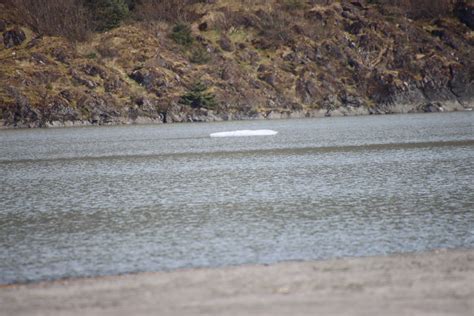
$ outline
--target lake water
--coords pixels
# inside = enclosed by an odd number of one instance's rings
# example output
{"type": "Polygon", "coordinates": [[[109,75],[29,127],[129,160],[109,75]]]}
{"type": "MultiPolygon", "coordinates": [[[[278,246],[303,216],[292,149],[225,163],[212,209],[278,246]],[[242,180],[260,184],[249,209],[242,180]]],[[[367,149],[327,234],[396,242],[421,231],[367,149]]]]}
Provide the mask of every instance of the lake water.
{"type": "Polygon", "coordinates": [[[289,260],[309,260],[351,256],[382,255],[401,252],[423,251],[438,248],[474,248],[474,112],[454,113],[330,118],[299,120],[236,122],[192,124],[0,131],[0,283],[8,283],[196,267],[212,267],[253,263],[271,263],[289,260]],[[209,138],[210,133],[242,129],[271,129],[280,132],[275,136],[232,138],[209,138]]]}

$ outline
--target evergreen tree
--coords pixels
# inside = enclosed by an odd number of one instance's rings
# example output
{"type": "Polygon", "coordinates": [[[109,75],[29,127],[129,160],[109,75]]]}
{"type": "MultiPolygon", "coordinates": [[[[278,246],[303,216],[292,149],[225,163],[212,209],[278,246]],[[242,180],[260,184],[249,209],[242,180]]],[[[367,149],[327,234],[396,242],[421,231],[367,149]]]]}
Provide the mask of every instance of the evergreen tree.
{"type": "MultiPolygon", "coordinates": [[[[104,31],[109,30],[116,27],[120,25],[121,21],[127,17],[129,13],[129,7],[126,0],[86,0],[86,5],[90,10],[93,16],[95,29],[98,31],[104,31]]],[[[134,2],[127,1],[131,4],[134,2]]]]}
{"type": "Polygon", "coordinates": [[[215,97],[212,93],[207,92],[207,86],[200,82],[198,82],[192,87],[190,91],[181,97],[180,103],[191,106],[193,108],[200,108],[202,107],[210,109],[214,108],[217,104],[215,97]]]}

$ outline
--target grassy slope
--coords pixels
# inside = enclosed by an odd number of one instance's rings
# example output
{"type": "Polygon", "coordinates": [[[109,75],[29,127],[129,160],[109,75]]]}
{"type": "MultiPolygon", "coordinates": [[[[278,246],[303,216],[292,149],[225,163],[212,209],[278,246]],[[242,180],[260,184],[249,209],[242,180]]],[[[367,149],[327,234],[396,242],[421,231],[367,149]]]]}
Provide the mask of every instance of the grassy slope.
{"type": "MultiPolygon", "coordinates": [[[[289,9],[267,0],[263,5],[248,6],[239,1],[221,0],[211,4],[198,4],[191,8],[202,16],[192,23],[193,36],[197,39],[191,47],[182,47],[169,38],[172,25],[162,22],[147,23],[131,22],[109,32],[93,35],[89,41],[74,45],[61,38],[43,37],[34,41],[35,34],[22,25],[28,39],[21,45],[9,50],[0,45],[0,114],[6,124],[21,126],[41,126],[53,121],[82,120],[100,124],[134,120],[142,116],[162,121],[165,112],[168,120],[209,120],[229,117],[264,117],[271,113],[308,113],[312,110],[331,111],[338,108],[361,108],[375,112],[397,102],[409,102],[413,91],[422,87],[422,92],[447,89],[455,71],[474,74],[472,46],[474,42],[473,32],[453,17],[427,21],[408,19],[394,9],[383,10],[373,5],[354,6],[347,1],[289,9]],[[216,96],[220,106],[212,112],[197,110],[179,104],[179,99],[198,80],[204,82],[216,96]],[[196,50],[205,50],[211,59],[206,63],[200,64],[189,62],[196,50]],[[231,42],[231,50],[224,50],[221,44],[223,36],[231,42]],[[134,72],[142,77],[140,83],[132,79],[134,72]],[[208,29],[200,31],[198,26],[205,22],[208,29]]],[[[450,95],[431,95],[429,101],[448,101],[450,95]]],[[[415,96],[413,103],[427,101],[415,96]]],[[[8,19],[8,13],[3,10],[1,18],[8,19]]]]}

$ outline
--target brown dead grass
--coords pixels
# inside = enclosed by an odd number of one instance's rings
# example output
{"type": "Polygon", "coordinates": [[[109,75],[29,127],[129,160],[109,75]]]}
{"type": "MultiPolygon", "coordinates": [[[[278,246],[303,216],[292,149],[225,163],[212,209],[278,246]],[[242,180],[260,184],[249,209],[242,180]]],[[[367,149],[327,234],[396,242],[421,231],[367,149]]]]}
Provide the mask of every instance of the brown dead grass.
{"type": "MultiPolygon", "coordinates": [[[[345,94],[355,95],[362,94],[367,105],[374,104],[369,98],[370,85],[366,84],[372,72],[389,76],[396,87],[402,86],[407,77],[417,82],[423,80],[423,69],[427,58],[417,58],[417,53],[431,57],[436,54],[442,67],[454,62],[463,51],[453,52],[440,40],[430,35],[430,30],[441,27],[428,20],[413,21],[397,14],[389,21],[372,5],[367,12],[359,13],[364,24],[360,32],[352,34],[345,27],[354,21],[342,16],[344,2],[337,1],[324,4],[320,1],[311,1],[304,10],[287,11],[276,5],[280,1],[244,1],[220,0],[213,3],[197,3],[192,6],[198,13],[192,20],[192,32],[197,44],[210,52],[212,63],[201,65],[191,64],[188,59],[189,51],[173,42],[168,36],[174,23],[167,22],[171,17],[147,17],[144,21],[131,23],[105,33],[94,34],[86,41],[73,45],[61,37],[44,36],[35,47],[27,47],[28,42],[37,34],[26,27],[28,41],[13,49],[0,49],[2,68],[0,75],[0,100],[13,101],[3,87],[15,86],[35,105],[39,105],[46,96],[54,96],[65,90],[72,90],[78,96],[92,92],[72,78],[70,70],[75,70],[82,78],[96,82],[98,87],[90,90],[99,95],[107,95],[104,88],[108,80],[98,77],[90,78],[80,70],[84,64],[95,64],[104,68],[110,78],[118,77],[124,86],[123,90],[112,93],[121,105],[128,105],[136,97],[145,97],[167,105],[175,101],[198,79],[204,80],[228,108],[237,111],[252,103],[262,111],[270,111],[273,107],[284,110],[288,107],[287,101],[269,105],[268,100],[288,100],[302,104],[302,98],[296,93],[296,81],[301,80],[311,81],[318,93],[303,107],[309,108],[319,107],[324,97],[345,94]],[[128,77],[135,70],[141,68],[159,73],[165,82],[164,95],[160,97],[128,77]],[[403,71],[393,66],[397,51],[403,52],[402,56],[413,56],[403,71]],[[219,40],[224,33],[236,47],[232,52],[222,51],[219,47],[219,40]],[[274,72],[276,85],[269,84],[258,70],[261,65],[267,67],[264,74],[274,72]],[[33,53],[43,54],[52,64],[42,66],[31,59],[33,53]],[[49,73],[58,72],[60,80],[40,80],[39,72],[49,73]],[[53,52],[57,49],[63,49],[68,60],[60,62],[53,52]],[[222,71],[230,68],[230,78],[222,79],[222,71]],[[356,61],[359,67],[348,67],[349,59],[356,61]],[[205,21],[209,28],[199,31],[199,25],[205,21]],[[363,45],[364,37],[369,39],[369,45],[363,45]]],[[[463,41],[474,40],[473,32],[466,32],[455,19],[448,21],[446,28],[458,32],[451,36],[464,37],[463,41]]]]}

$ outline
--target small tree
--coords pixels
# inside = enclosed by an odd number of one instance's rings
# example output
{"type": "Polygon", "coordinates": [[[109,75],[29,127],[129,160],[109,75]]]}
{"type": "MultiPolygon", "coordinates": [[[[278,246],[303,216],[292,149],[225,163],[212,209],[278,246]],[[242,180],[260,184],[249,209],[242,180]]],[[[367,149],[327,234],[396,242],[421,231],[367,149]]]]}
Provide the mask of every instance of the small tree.
{"type": "Polygon", "coordinates": [[[129,13],[129,8],[127,2],[124,0],[86,0],[86,5],[90,10],[93,16],[95,24],[95,29],[98,31],[106,31],[119,26],[123,19],[127,17],[129,13]]]}
{"type": "Polygon", "coordinates": [[[182,23],[178,23],[173,27],[172,32],[170,36],[176,43],[185,46],[189,46],[194,43],[194,38],[192,37],[192,33],[191,28],[188,24],[182,23]]]}
{"type": "Polygon", "coordinates": [[[201,82],[197,82],[188,92],[180,98],[180,103],[191,106],[193,108],[202,108],[202,107],[210,109],[214,108],[217,104],[215,99],[215,95],[209,92],[205,92],[209,89],[206,85],[201,82]]]}

